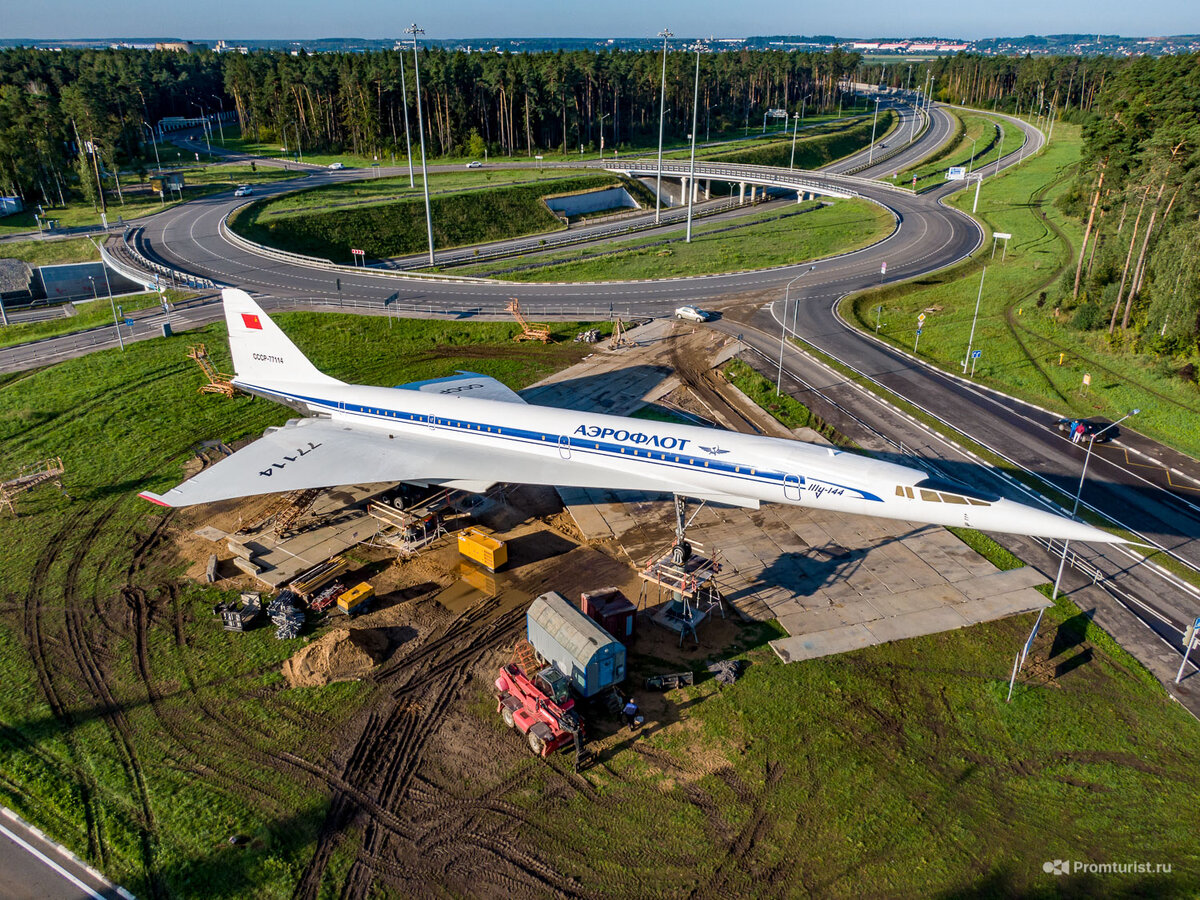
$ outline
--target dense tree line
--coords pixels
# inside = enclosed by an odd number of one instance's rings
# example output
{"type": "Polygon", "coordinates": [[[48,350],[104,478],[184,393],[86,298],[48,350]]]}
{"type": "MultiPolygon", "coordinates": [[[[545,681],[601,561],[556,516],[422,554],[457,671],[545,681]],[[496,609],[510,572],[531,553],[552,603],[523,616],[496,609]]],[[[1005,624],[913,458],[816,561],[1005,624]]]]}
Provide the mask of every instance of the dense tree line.
{"type": "Polygon", "coordinates": [[[1076,308],[1074,323],[1080,328],[1101,329],[1140,348],[1162,353],[1191,353],[1200,348],[1200,152],[1200,54],[1138,59],[1113,74],[1100,92],[1085,128],[1084,161],[1072,192],[1061,202],[1085,224],[1084,244],[1063,288],[1076,308]]]}
{"type": "MultiPolygon", "coordinates": [[[[147,128],[165,116],[194,116],[223,107],[236,108],[248,138],[306,149],[380,156],[405,154],[405,116],[415,143],[417,130],[416,63],[412,51],[292,55],[280,52],[222,55],[116,50],[73,50],[58,52],[15,49],[0,52],[0,187],[32,200],[66,198],[73,186],[94,199],[96,179],[116,167],[145,167],[147,128]]],[[[662,57],[657,53],[571,51],[541,54],[472,53],[424,47],[419,52],[421,108],[430,154],[482,155],[484,147],[502,155],[533,154],[541,149],[596,148],[603,132],[607,146],[651,143],[657,136],[662,57]]],[[[767,108],[836,109],[840,101],[839,82],[859,62],[856,54],[744,51],[700,55],[700,120],[706,128],[758,123],[767,108]]],[[[679,139],[691,131],[695,54],[672,49],[667,55],[666,136],[679,139]]]]}

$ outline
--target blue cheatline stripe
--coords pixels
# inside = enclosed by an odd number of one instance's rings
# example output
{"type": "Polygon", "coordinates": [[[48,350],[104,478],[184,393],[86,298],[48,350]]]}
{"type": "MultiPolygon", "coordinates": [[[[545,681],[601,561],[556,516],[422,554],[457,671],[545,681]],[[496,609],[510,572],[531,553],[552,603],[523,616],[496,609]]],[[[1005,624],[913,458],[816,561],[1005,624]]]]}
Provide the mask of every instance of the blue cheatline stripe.
{"type": "MultiPolygon", "coordinates": [[[[656,468],[666,468],[681,471],[716,471],[740,481],[756,484],[783,484],[790,473],[757,470],[757,466],[744,463],[727,462],[666,450],[651,450],[592,439],[501,426],[433,415],[433,425],[439,429],[465,433],[475,432],[503,442],[542,446],[559,446],[565,436],[570,453],[605,458],[631,458],[636,461],[653,463],[656,468]],[[743,474],[739,469],[749,469],[753,474],[743,474]]],[[[280,398],[304,402],[324,410],[353,413],[382,421],[429,425],[429,415],[360,404],[350,404],[242,383],[245,388],[280,398]]],[[[854,492],[862,499],[883,502],[879,496],[858,488],[797,476],[800,480],[799,488],[811,483],[854,492]]]]}

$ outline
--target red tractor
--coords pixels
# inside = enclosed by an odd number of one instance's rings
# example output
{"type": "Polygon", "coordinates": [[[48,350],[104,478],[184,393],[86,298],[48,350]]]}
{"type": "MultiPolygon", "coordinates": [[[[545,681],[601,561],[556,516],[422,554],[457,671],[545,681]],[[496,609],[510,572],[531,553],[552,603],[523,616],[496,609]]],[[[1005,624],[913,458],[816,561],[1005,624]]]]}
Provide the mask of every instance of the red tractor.
{"type": "Polygon", "coordinates": [[[511,663],[503,666],[495,683],[498,693],[498,711],[508,727],[517,729],[527,737],[528,744],[532,752],[543,757],[572,743],[576,746],[576,769],[581,762],[584,733],[583,723],[574,710],[574,702],[569,696],[569,684],[565,676],[552,665],[543,668],[530,679],[519,665],[511,663]]]}

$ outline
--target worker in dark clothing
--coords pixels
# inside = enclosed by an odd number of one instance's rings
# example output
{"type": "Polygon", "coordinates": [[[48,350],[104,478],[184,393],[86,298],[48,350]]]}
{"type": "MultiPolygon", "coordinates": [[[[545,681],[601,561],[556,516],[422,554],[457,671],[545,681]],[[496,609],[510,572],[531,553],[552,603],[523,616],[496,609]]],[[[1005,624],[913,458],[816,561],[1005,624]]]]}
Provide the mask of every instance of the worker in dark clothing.
{"type": "Polygon", "coordinates": [[[629,728],[631,732],[635,730],[635,721],[638,711],[638,707],[634,699],[630,697],[624,707],[623,712],[629,728]]]}

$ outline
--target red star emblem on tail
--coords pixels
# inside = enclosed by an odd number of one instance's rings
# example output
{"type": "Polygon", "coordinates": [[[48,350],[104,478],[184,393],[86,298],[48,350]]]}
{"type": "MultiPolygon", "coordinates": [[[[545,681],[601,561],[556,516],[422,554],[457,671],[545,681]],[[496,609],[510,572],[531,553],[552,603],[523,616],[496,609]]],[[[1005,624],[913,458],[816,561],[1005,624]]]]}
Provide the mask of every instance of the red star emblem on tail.
{"type": "Polygon", "coordinates": [[[242,313],[243,324],[249,329],[262,330],[262,325],[258,315],[254,314],[250,314],[242,313]]]}

